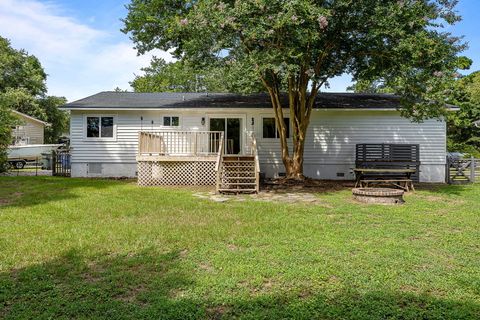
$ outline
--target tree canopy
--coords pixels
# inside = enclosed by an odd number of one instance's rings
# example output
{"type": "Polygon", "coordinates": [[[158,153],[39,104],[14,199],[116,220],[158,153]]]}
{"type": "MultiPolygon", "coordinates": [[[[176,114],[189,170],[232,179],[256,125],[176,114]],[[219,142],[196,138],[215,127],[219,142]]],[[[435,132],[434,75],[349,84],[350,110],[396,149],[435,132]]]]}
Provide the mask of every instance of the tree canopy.
{"type": "Polygon", "coordinates": [[[241,64],[254,70],[271,98],[279,133],[282,150],[282,158],[289,178],[303,178],[303,153],[306,132],[317,93],[332,77],[347,73],[355,79],[368,80],[380,79],[397,94],[402,95],[402,115],[417,121],[432,117],[439,117],[445,114],[445,92],[457,69],[469,61],[457,56],[465,47],[461,39],[443,31],[444,26],[457,22],[460,18],[454,10],[455,0],[334,0],[315,1],[307,0],[260,0],[226,1],[204,0],[195,1],[143,0],[131,0],[123,31],[130,34],[140,54],[156,48],[171,51],[176,58],[200,66],[208,66],[218,64],[241,64]],[[288,114],[292,123],[293,145],[289,151],[284,120],[284,108],[288,108],[288,114]],[[281,105],[279,97],[281,90],[286,90],[289,95],[289,105],[281,105]]]}
{"type": "MultiPolygon", "coordinates": [[[[449,151],[459,151],[476,156],[480,156],[480,128],[474,123],[480,120],[480,71],[476,71],[467,76],[459,76],[456,80],[451,82],[450,88],[445,94],[448,102],[460,108],[458,111],[448,113],[445,118],[447,121],[447,146],[449,151]]],[[[392,93],[393,89],[385,86],[381,80],[369,81],[365,81],[359,80],[348,89],[358,93],[392,93]]]]}
{"type": "Polygon", "coordinates": [[[11,47],[10,43],[7,39],[0,37],[0,92],[4,92],[10,88],[22,88],[27,93],[33,96],[41,95],[46,92],[46,87],[45,83],[47,76],[42,67],[38,59],[34,56],[28,54],[24,49],[18,50],[11,47]]]}
{"type": "Polygon", "coordinates": [[[480,121],[480,70],[456,81],[449,99],[451,103],[460,107],[459,111],[452,113],[448,116],[448,149],[451,151],[460,151],[468,153],[475,156],[480,156],[480,127],[473,122],[480,121]]]}
{"type": "Polygon", "coordinates": [[[253,71],[245,68],[240,72],[237,65],[217,65],[201,68],[196,68],[190,63],[183,61],[179,61],[167,63],[164,59],[153,57],[150,66],[141,69],[144,75],[137,75],[130,84],[135,92],[225,92],[248,93],[259,92],[265,90],[253,71]]]}
{"type": "Polygon", "coordinates": [[[34,56],[29,54],[24,50],[18,50],[11,47],[10,43],[7,39],[0,37],[0,170],[5,167],[6,152],[6,148],[12,141],[11,132],[11,128],[14,124],[15,118],[11,116],[11,110],[13,109],[50,123],[52,126],[46,129],[45,136],[45,142],[50,143],[57,142],[58,138],[68,127],[68,114],[57,107],[67,101],[62,97],[47,96],[46,80],[47,76],[38,59],[34,56]]]}

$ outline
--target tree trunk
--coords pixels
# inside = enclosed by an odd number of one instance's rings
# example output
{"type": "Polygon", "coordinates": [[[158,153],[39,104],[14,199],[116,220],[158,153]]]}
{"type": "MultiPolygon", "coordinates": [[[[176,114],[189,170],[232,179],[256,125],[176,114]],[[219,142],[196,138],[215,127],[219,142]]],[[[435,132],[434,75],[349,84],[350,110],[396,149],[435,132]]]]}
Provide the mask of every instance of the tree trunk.
{"type": "Polygon", "coordinates": [[[299,73],[288,77],[288,98],[289,118],[293,145],[291,154],[287,142],[288,137],[285,123],[280,89],[281,81],[274,72],[267,73],[260,77],[270,96],[280,140],[282,159],[286,172],[286,179],[299,180],[304,180],[303,170],[304,150],[306,135],[310,120],[311,113],[319,89],[323,82],[312,81],[311,88],[311,92],[306,92],[310,81],[305,69],[301,69],[299,73]]]}
{"type": "MultiPolygon", "coordinates": [[[[297,180],[302,180],[305,178],[303,174],[303,150],[301,152],[299,151],[295,152],[293,156],[291,157],[286,158],[282,158],[286,171],[286,179],[297,180]]],[[[297,142],[297,146],[293,146],[295,147],[293,148],[298,147],[302,149],[304,146],[304,142],[297,142]]]]}
{"type": "Polygon", "coordinates": [[[304,180],[303,170],[304,150],[306,134],[309,123],[311,112],[317,91],[312,92],[308,94],[307,92],[308,79],[289,79],[289,104],[290,126],[293,145],[290,153],[287,142],[288,137],[284,118],[283,107],[281,103],[281,94],[277,85],[266,86],[271,98],[280,140],[282,159],[286,172],[286,179],[299,180],[304,180]]]}

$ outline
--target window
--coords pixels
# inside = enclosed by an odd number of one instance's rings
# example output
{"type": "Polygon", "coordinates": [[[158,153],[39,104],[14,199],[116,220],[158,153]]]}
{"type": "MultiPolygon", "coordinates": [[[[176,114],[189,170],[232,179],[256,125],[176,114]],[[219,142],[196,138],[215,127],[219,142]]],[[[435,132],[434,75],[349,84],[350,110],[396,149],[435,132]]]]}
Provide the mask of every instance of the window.
{"type": "MultiPolygon", "coordinates": [[[[278,129],[275,122],[275,118],[263,118],[263,138],[279,138],[279,134],[278,129]]],[[[289,137],[289,131],[290,123],[289,118],[284,118],[284,120],[286,128],[286,135],[288,139],[289,137]]]]}
{"type": "Polygon", "coordinates": [[[163,126],[169,126],[178,127],[179,125],[179,117],[177,116],[164,116],[163,119],[163,126]]]}
{"type": "Polygon", "coordinates": [[[114,117],[110,116],[90,116],[86,118],[86,138],[114,138],[114,117]]]}

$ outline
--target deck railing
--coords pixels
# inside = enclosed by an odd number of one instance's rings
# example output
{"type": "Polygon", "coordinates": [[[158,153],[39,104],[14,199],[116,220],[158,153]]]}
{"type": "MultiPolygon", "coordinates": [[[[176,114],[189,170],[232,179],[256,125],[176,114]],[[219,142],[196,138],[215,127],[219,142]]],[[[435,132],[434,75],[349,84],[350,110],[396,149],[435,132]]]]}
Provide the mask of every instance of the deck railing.
{"type": "Polygon", "coordinates": [[[257,141],[254,132],[250,133],[250,151],[253,156],[254,156],[255,166],[256,190],[258,194],[259,191],[260,177],[260,169],[258,153],[257,145],[257,141]]]}
{"type": "Polygon", "coordinates": [[[219,187],[220,189],[221,179],[221,172],[223,163],[224,149],[224,132],[222,132],[220,138],[219,150],[218,151],[215,169],[216,177],[216,191],[218,194],[219,187]]]}
{"type": "Polygon", "coordinates": [[[218,154],[224,132],[216,131],[140,131],[139,136],[138,155],[181,156],[215,156],[218,154]]]}

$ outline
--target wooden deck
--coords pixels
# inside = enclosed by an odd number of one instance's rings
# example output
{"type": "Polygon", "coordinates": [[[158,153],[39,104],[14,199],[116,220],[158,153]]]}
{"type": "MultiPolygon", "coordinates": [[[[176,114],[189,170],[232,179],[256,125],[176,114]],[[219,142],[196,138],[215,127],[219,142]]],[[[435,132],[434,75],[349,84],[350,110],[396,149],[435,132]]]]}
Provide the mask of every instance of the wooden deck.
{"type": "Polygon", "coordinates": [[[160,131],[156,132],[139,132],[139,138],[137,159],[138,184],[144,186],[167,185],[210,185],[215,186],[217,192],[232,192],[236,193],[253,192],[258,192],[260,170],[258,160],[256,140],[253,134],[245,138],[245,153],[232,155],[225,154],[224,133],[215,131],[160,131]]]}

